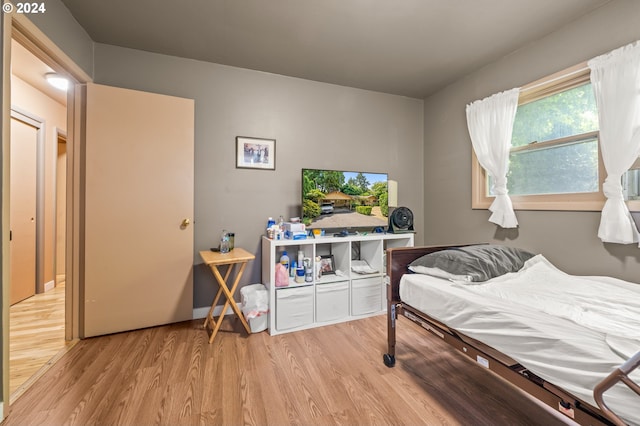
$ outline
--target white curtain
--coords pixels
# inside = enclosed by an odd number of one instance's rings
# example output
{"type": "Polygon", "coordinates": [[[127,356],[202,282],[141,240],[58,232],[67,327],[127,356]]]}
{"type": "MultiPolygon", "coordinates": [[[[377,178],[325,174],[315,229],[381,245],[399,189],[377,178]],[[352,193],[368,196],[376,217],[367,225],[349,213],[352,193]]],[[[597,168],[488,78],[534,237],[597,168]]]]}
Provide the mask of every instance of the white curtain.
{"type": "Polygon", "coordinates": [[[512,204],[508,195],[506,175],[508,171],[509,157],[513,127],[518,101],[519,89],[515,88],[469,104],[466,109],[468,127],[474,150],[480,164],[489,174],[493,179],[493,192],[496,196],[489,209],[493,213],[488,220],[504,228],[515,228],[518,224],[512,204]]]}
{"type": "Polygon", "coordinates": [[[622,175],[628,170],[640,154],[640,41],[595,58],[588,62],[591,72],[591,80],[598,108],[600,132],[600,147],[607,176],[603,186],[603,192],[607,199],[603,208],[598,236],[604,242],[627,244],[639,241],[638,229],[624,201],[621,182],[622,175]]]}

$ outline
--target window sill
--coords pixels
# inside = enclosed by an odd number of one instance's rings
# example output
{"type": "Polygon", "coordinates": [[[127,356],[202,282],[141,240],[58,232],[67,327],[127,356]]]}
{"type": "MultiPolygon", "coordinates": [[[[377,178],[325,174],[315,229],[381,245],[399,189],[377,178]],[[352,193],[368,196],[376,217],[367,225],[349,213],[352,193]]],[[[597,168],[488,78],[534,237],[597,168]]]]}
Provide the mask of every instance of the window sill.
{"type": "MultiPolygon", "coordinates": [[[[551,211],[601,211],[606,200],[600,200],[596,201],[592,200],[560,201],[546,200],[547,201],[521,200],[515,197],[511,197],[514,210],[551,211]]],[[[488,198],[484,200],[478,201],[472,203],[472,209],[477,210],[484,210],[488,209],[493,201],[493,198],[488,198]]],[[[626,201],[629,212],[640,212],[640,200],[626,201]]]]}

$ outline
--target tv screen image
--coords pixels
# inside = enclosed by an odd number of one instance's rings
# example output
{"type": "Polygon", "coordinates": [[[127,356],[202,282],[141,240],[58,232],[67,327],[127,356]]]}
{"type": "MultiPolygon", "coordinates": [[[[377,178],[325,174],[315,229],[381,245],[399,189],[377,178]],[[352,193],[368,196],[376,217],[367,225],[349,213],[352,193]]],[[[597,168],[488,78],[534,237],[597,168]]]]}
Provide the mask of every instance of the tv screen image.
{"type": "Polygon", "coordinates": [[[388,223],[388,175],[384,173],[379,173],[314,169],[302,169],[302,215],[303,221],[308,229],[348,229],[386,227],[388,223]]]}

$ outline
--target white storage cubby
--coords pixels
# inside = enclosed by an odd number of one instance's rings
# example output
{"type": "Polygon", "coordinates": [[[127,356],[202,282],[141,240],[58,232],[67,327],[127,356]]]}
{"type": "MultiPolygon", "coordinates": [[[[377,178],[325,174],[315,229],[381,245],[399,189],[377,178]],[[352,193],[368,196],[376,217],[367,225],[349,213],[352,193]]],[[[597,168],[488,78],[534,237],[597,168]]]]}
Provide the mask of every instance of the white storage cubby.
{"type": "Polygon", "coordinates": [[[309,238],[305,240],[273,240],[263,237],[262,242],[262,280],[269,292],[270,313],[268,331],[272,335],[341,322],[373,315],[384,313],[386,308],[386,290],[384,285],[385,267],[385,252],[388,247],[411,247],[414,243],[413,233],[396,234],[374,233],[352,235],[345,237],[329,237],[309,238]],[[312,259],[314,263],[317,256],[332,256],[335,274],[322,275],[319,279],[314,275],[312,282],[297,283],[293,278],[289,278],[289,285],[285,287],[275,287],[275,267],[285,249],[291,260],[297,260],[298,250],[303,251],[304,257],[312,259]],[[376,273],[359,274],[352,271],[354,260],[364,260],[376,273]]]}

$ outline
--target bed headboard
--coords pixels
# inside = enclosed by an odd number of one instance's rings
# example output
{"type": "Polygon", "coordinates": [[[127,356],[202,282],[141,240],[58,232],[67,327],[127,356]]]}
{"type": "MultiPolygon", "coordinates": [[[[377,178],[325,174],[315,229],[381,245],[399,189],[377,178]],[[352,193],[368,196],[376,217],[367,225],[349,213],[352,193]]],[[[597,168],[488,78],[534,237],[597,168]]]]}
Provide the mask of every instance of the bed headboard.
{"type": "Polygon", "coordinates": [[[402,275],[406,273],[409,264],[414,260],[424,255],[434,252],[454,247],[462,247],[476,244],[455,244],[457,245],[435,246],[409,247],[388,248],[386,253],[387,271],[389,278],[389,286],[387,294],[388,300],[395,301],[400,301],[399,292],[399,286],[402,275]]]}

